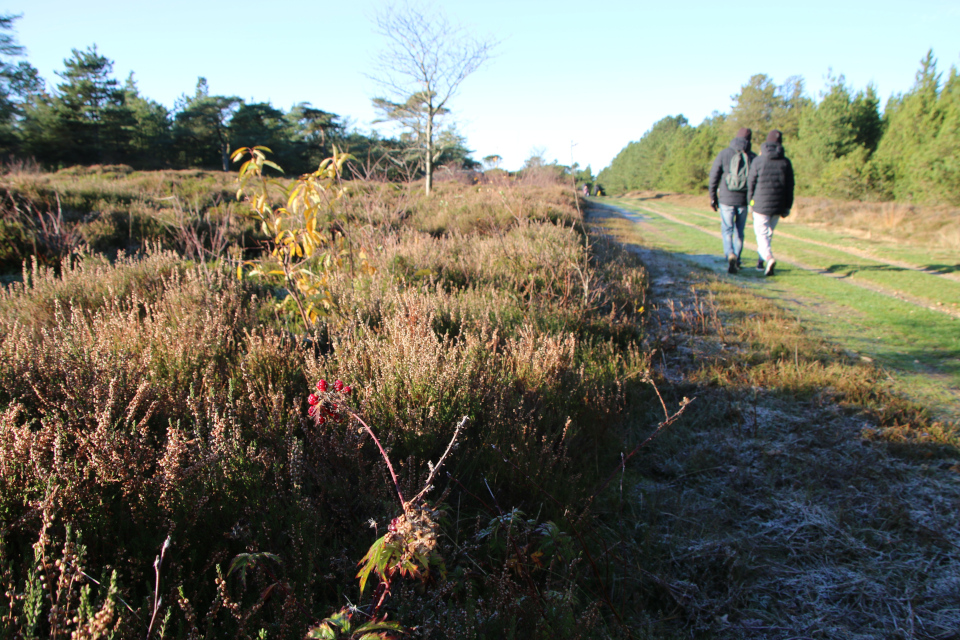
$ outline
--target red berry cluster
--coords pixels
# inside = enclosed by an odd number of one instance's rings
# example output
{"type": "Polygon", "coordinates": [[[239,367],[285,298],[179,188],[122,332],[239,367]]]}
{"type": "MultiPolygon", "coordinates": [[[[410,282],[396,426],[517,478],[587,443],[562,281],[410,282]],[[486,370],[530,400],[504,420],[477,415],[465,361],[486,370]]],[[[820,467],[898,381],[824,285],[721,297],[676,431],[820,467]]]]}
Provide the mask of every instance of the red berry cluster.
{"type": "MultiPolygon", "coordinates": [[[[318,392],[323,396],[312,392],[308,397],[308,402],[310,406],[307,414],[313,417],[318,425],[324,424],[327,420],[338,421],[343,417],[340,411],[337,403],[328,398],[333,394],[328,394],[328,384],[326,380],[321,379],[316,386],[318,392]]],[[[352,390],[350,386],[344,384],[341,380],[336,380],[333,386],[336,393],[346,396],[351,394],[352,390]]]]}

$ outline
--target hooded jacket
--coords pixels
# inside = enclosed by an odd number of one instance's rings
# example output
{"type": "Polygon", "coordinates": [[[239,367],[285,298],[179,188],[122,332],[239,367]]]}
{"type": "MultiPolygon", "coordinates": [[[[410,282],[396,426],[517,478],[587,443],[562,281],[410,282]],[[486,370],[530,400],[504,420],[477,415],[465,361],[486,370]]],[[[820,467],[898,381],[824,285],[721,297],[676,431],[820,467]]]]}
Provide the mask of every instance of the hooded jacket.
{"type": "Polygon", "coordinates": [[[784,154],[783,145],[773,142],[764,142],[761,146],[761,155],[752,162],[749,170],[747,196],[753,211],[761,214],[786,216],[792,207],[794,196],[794,175],[791,162],[784,154]]]}
{"type": "Polygon", "coordinates": [[[709,181],[709,196],[711,202],[718,202],[724,205],[742,207],[748,205],[747,191],[731,192],[727,187],[725,176],[729,171],[731,159],[738,153],[742,151],[746,153],[750,165],[756,156],[751,150],[751,144],[747,138],[735,137],[731,142],[729,147],[722,150],[715,159],[710,172],[709,181]]]}

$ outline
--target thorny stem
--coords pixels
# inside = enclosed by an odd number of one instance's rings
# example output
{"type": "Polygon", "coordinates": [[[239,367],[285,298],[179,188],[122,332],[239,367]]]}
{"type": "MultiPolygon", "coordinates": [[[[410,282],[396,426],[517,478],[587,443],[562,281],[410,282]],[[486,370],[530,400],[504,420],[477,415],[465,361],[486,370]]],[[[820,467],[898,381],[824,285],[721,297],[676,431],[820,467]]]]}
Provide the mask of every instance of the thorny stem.
{"type": "Polygon", "coordinates": [[[400,489],[398,479],[391,462],[384,448],[370,426],[365,423],[362,418],[354,412],[347,409],[347,412],[359,422],[374,441],[378,447],[391,475],[396,490],[401,503],[401,507],[405,509],[407,504],[400,489]]]}
{"type": "Polygon", "coordinates": [[[421,491],[409,502],[404,499],[399,484],[397,476],[387,453],[371,427],[356,413],[347,409],[346,411],[362,425],[364,429],[376,443],[392,477],[402,508],[406,511],[407,507],[416,503],[432,488],[432,481],[452,449],[461,431],[470,418],[465,415],[458,424],[447,448],[437,463],[432,469],[421,491]]]}
{"type": "Polygon", "coordinates": [[[670,420],[670,415],[665,403],[660,393],[658,388],[651,378],[649,378],[649,373],[646,378],[646,381],[650,383],[654,390],[660,402],[664,412],[665,416],[665,420],[670,420]]]}

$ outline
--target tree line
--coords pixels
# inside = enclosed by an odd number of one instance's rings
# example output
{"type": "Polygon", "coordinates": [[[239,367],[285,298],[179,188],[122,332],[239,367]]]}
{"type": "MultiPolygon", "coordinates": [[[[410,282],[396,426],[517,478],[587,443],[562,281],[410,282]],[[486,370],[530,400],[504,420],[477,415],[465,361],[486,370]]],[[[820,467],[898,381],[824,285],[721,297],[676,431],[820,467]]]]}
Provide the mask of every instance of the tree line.
{"type": "MultiPolygon", "coordinates": [[[[361,165],[373,166],[390,177],[417,177],[425,171],[418,157],[410,153],[412,133],[393,138],[353,130],[341,116],[302,101],[285,111],[267,102],[248,102],[239,97],[213,94],[206,78],[199,78],[192,93],[182,95],[171,109],[141,94],[132,72],[123,83],[113,77],[113,61],[102,55],[94,45],[85,50],[73,49],[62,70],[56,72],[60,81],[50,89],[24,55],[24,48],[17,43],[14,27],[17,16],[0,14],[0,157],[31,159],[50,169],[80,164],[126,164],[139,169],[178,168],[230,168],[230,151],[242,146],[265,145],[273,151],[272,159],[290,173],[312,172],[332,151],[332,144],[356,156],[361,165]]],[[[437,166],[452,163],[474,167],[465,139],[452,126],[437,133],[439,140],[432,158],[437,166]]]]}
{"type": "Polygon", "coordinates": [[[912,89],[889,99],[881,112],[876,89],[871,85],[860,91],[850,87],[843,76],[829,76],[826,88],[816,101],[805,94],[803,78],[793,76],[778,86],[768,75],[753,75],[734,97],[730,114],[715,114],[693,127],[683,115],[667,116],[656,123],[638,141],[629,143],[597,177],[605,190],[614,194],[637,190],[662,190],[689,193],[706,192],[710,166],[718,151],[727,146],[740,126],[754,130],[755,150],[768,131],[775,128],[783,131],[785,150],[794,163],[798,193],[848,199],[960,204],[960,91],[960,75],[953,65],[945,81],[931,50],[921,61],[912,89]]]}

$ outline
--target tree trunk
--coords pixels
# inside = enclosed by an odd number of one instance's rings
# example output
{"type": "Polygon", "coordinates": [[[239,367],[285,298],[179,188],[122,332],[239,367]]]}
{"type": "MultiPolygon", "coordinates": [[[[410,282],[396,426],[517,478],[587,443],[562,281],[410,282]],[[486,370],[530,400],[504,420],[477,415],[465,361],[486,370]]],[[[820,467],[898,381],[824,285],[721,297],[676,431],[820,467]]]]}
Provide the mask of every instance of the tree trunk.
{"type": "Polygon", "coordinates": [[[425,169],[426,177],[425,188],[425,192],[428,197],[431,193],[432,189],[433,153],[433,119],[432,106],[428,105],[428,109],[426,127],[426,146],[425,169]]]}
{"type": "Polygon", "coordinates": [[[221,144],[221,150],[222,168],[224,172],[229,171],[230,167],[230,153],[229,142],[223,141],[221,144]]]}

